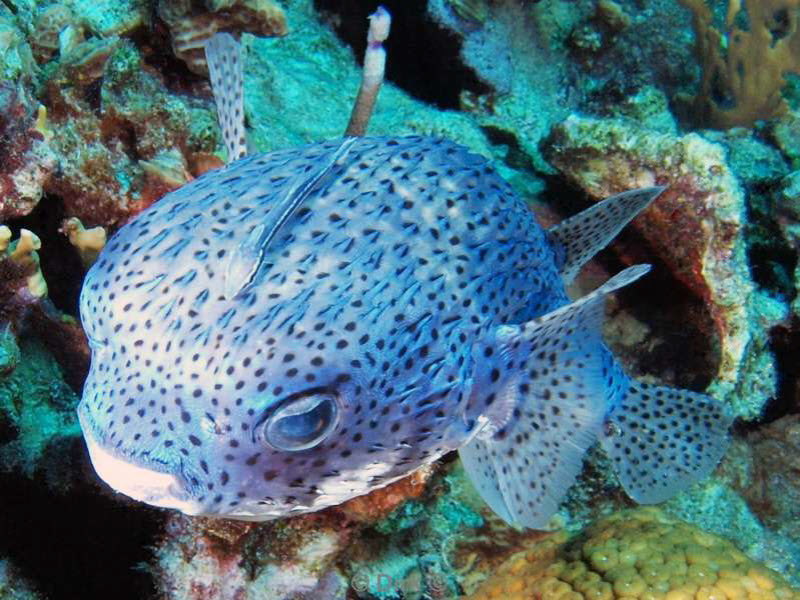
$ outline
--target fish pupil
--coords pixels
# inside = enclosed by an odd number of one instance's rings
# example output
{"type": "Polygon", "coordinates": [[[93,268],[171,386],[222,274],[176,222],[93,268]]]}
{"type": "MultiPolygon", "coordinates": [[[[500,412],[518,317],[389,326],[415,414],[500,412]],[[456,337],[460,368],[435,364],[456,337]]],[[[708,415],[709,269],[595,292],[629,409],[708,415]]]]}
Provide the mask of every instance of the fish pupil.
{"type": "Polygon", "coordinates": [[[301,399],[280,409],[268,420],[265,428],[267,441],[271,445],[281,450],[294,451],[303,450],[315,446],[328,436],[335,426],[337,421],[337,405],[332,396],[325,394],[301,399]]]}

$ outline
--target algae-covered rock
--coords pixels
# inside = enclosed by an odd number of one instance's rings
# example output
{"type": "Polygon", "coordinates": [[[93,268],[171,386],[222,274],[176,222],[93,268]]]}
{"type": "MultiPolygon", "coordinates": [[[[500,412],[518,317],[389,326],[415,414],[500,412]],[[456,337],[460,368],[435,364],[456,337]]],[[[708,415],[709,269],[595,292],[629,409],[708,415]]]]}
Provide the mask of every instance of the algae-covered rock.
{"type": "Polygon", "coordinates": [[[50,444],[62,442],[64,438],[76,438],[80,436],[75,409],[79,399],[72,389],[65,383],[59,366],[40,341],[24,336],[19,340],[20,354],[17,366],[11,373],[0,378],[0,452],[0,470],[6,472],[15,471],[27,477],[33,477],[38,470],[48,468],[41,463],[50,444]]]}
{"type": "Polygon", "coordinates": [[[88,62],[83,76],[71,75],[69,59],[65,68],[52,74],[46,86],[48,104],[53,107],[54,133],[50,144],[59,157],[60,170],[48,182],[47,191],[63,199],[67,216],[79,218],[90,225],[115,225],[123,222],[168,192],[174,190],[191,177],[188,171],[213,150],[219,130],[211,125],[213,118],[204,101],[171,93],[160,79],[145,70],[139,52],[131,43],[112,39],[96,49],[102,59],[98,80],[101,110],[96,111],[88,104],[86,91],[80,87],[93,78],[96,65],[88,62]],[[177,165],[165,166],[163,158],[168,155],[174,157],[177,165]]]}
{"type": "Polygon", "coordinates": [[[669,186],[660,199],[631,224],[677,279],[703,301],[714,323],[713,330],[704,332],[719,341],[719,358],[714,375],[716,392],[727,397],[740,415],[757,416],[775,388],[774,365],[752,371],[747,368],[752,362],[754,352],[764,357],[765,334],[756,321],[757,308],[745,252],[745,193],[727,162],[724,148],[693,133],[681,136],[652,130],[627,119],[597,119],[573,115],[553,129],[548,140],[546,156],[567,178],[593,198],[600,199],[626,189],[658,184],[669,186]]]}
{"type": "Polygon", "coordinates": [[[13,565],[9,560],[0,559],[0,600],[39,600],[43,598],[28,581],[19,574],[13,565]]]}
{"type": "MultiPolygon", "coordinates": [[[[245,109],[250,127],[247,138],[254,149],[264,152],[342,136],[345,130],[353,101],[358,91],[361,73],[351,52],[341,44],[332,31],[318,21],[310,0],[294,0],[286,5],[286,18],[292,33],[283,38],[259,38],[245,37],[248,49],[245,65],[245,109]]],[[[382,88],[368,130],[369,135],[399,135],[422,134],[443,136],[455,140],[488,157],[494,156],[494,152],[480,128],[467,116],[453,112],[443,112],[416,100],[389,83],[382,88]]]]}

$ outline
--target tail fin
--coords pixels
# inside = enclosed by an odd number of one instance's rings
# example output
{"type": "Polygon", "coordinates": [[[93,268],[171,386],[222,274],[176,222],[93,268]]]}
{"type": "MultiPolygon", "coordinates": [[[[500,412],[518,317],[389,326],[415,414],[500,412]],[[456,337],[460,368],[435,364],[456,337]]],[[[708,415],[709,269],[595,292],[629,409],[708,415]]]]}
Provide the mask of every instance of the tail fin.
{"type": "Polygon", "coordinates": [[[609,354],[601,342],[604,296],[646,274],[648,266],[636,266],[623,271],[592,293],[571,304],[522,325],[498,327],[493,338],[484,341],[478,351],[484,357],[476,372],[471,403],[488,423],[478,435],[459,450],[462,462],[481,495],[494,511],[506,521],[543,530],[582,468],[582,457],[602,432],[608,404],[608,390],[616,387],[616,371],[610,368],[609,354]]]}
{"type": "Polygon", "coordinates": [[[228,153],[227,163],[230,163],[245,156],[247,152],[244,123],[243,94],[243,74],[239,43],[228,33],[216,33],[205,42],[205,51],[216,105],[224,142],[228,153]]]}
{"type": "Polygon", "coordinates": [[[725,451],[732,418],[723,405],[702,394],[632,381],[608,419],[601,445],[613,462],[621,483],[631,498],[640,503],[646,504],[662,502],[689,485],[706,477],[715,468],[725,451]]]}

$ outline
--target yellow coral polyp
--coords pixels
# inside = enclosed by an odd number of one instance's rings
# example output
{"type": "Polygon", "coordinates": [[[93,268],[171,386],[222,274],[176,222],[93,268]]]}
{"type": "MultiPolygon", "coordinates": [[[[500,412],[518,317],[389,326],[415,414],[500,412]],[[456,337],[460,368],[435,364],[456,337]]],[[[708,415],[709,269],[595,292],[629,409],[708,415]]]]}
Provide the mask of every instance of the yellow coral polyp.
{"type": "Polygon", "coordinates": [[[0,253],[5,253],[9,246],[12,235],[11,229],[4,225],[0,226],[0,253]]]}
{"type": "Polygon", "coordinates": [[[790,588],[779,575],[749,560],[726,539],[701,531],[652,507],[621,512],[600,521],[571,541],[555,543],[551,537],[514,555],[498,568],[494,575],[466,598],[473,600],[496,598],[514,600],[800,600],[800,590],[790,588]]]}
{"type": "Polygon", "coordinates": [[[37,112],[37,116],[34,129],[40,133],[46,140],[50,140],[53,136],[53,132],[49,127],[47,123],[47,111],[45,106],[39,105],[37,112]]]}
{"type": "Polygon", "coordinates": [[[87,230],[78,218],[73,217],[65,221],[62,227],[63,233],[67,235],[70,242],[76,249],[85,268],[87,268],[93,264],[104,247],[107,240],[107,235],[105,229],[99,226],[87,230]]]}
{"type": "Polygon", "coordinates": [[[21,229],[19,238],[11,243],[11,230],[3,225],[0,229],[0,250],[6,258],[29,273],[26,283],[27,292],[36,298],[41,298],[47,295],[47,286],[39,266],[39,258],[37,252],[41,247],[41,241],[34,233],[26,229],[21,229]]]}

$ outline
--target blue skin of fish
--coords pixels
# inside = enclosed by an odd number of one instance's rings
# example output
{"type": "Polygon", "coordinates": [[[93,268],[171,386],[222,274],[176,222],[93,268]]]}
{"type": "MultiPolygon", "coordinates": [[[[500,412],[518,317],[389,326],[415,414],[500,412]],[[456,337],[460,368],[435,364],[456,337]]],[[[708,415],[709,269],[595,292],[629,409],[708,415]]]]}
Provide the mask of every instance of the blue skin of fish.
{"type": "MultiPolygon", "coordinates": [[[[471,475],[486,461],[494,465],[476,480],[486,500],[508,521],[542,527],[574,477],[586,448],[602,435],[612,416],[623,412],[627,390],[635,390],[598,335],[581,330],[582,320],[554,326],[549,342],[523,325],[569,304],[554,248],[526,205],[484,159],[443,138],[362,138],[353,141],[345,156],[315,180],[320,165],[332,159],[341,140],[246,157],[170,193],[116,232],[88,273],[81,297],[81,317],[92,347],[92,362],[78,414],[88,440],[123,462],[174,477],[181,497],[192,501],[191,513],[259,520],[318,510],[385,485],[455,449],[481,447],[466,463],[471,475]],[[259,228],[285,199],[311,180],[315,184],[270,241],[258,248],[259,228]],[[504,464],[519,470],[524,484],[510,483],[504,464]],[[574,376],[585,393],[571,394],[574,376]],[[496,442],[508,459],[492,454],[496,442]]],[[[715,422],[702,425],[715,436],[724,435],[725,420],[711,410],[715,422]]]]}

